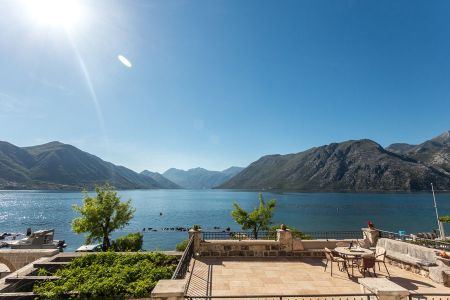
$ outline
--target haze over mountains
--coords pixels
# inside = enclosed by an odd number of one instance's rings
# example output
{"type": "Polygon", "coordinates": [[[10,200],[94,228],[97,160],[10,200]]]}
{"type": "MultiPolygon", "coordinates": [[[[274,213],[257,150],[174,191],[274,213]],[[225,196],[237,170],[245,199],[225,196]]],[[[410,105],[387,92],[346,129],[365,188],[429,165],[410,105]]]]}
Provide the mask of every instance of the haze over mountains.
{"type": "Polygon", "coordinates": [[[247,168],[232,167],[222,171],[211,171],[201,168],[190,169],[186,171],[172,168],[162,174],[145,170],[139,174],[125,167],[112,164],[70,145],[56,142],[30,147],[18,147],[6,142],[0,142],[0,189],[67,189],[78,190],[84,188],[90,189],[107,181],[119,189],[153,189],[157,188],[172,189],[176,188],[205,189],[213,188],[269,190],[273,189],[311,191],[412,191],[429,190],[432,181],[438,190],[450,190],[450,132],[449,131],[418,145],[413,145],[401,143],[393,144],[385,148],[373,141],[367,139],[353,140],[316,147],[296,154],[278,155],[267,155],[250,164],[247,168]]]}
{"type": "Polygon", "coordinates": [[[163,173],[163,176],[174,182],[180,186],[184,188],[191,189],[208,189],[216,187],[222,184],[237,174],[245,168],[237,167],[234,166],[222,171],[211,171],[201,168],[196,168],[190,169],[186,171],[174,168],[172,168],[163,173]]]}

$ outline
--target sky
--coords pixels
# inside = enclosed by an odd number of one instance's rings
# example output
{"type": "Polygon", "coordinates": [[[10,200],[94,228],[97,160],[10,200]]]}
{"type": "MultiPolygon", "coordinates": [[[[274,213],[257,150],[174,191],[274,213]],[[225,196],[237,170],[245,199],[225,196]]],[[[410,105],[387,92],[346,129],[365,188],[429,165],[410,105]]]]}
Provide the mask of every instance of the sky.
{"type": "Polygon", "coordinates": [[[299,152],[315,146],[352,139],[370,138],[384,146],[397,142],[419,143],[450,129],[450,1],[382,0],[378,1],[314,0],[273,1],[255,0],[154,1],[150,0],[94,1],[63,0],[65,4],[55,4],[55,0],[0,0],[0,139],[22,147],[54,141],[68,143],[104,159],[140,172],[145,169],[162,172],[171,167],[184,169],[200,167],[219,171],[230,166],[245,166],[266,154],[299,152]]]}

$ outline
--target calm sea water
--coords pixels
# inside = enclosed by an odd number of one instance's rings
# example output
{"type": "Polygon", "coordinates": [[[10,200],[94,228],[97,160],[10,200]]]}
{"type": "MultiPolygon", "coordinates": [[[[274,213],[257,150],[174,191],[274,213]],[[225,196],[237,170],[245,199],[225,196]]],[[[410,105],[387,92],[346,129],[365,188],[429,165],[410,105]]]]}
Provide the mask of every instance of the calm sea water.
{"type": "MultiPolygon", "coordinates": [[[[284,223],[305,231],[324,231],[357,230],[366,226],[368,220],[373,221],[377,227],[391,231],[405,230],[409,232],[430,231],[437,227],[431,193],[412,194],[408,193],[361,194],[345,193],[263,193],[266,199],[274,198],[278,200],[273,221],[279,224],[284,223]]],[[[205,230],[217,226],[223,228],[230,227],[235,230],[239,229],[231,217],[232,202],[237,202],[247,209],[255,207],[258,202],[258,194],[254,192],[218,190],[135,190],[118,192],[122,199],[132,199],[132,204],[136,209],[136,214],[130,225],[115,234],[115,236],[130,232],[140,231],[144,228],[157,228],[158,232],[144,232],[144,249],[173,250],[176,243],[187,237],[187,232],[173,232],[160,230],[166,227],[187,227],[200,223],[205,230]]],[[[84,237],[71,232],[70,222],[76,215],[71,208],[73,204],[81,204],[83,195],[77,192],[21,191],[0,191],[0,232],[24,232],[28,226],[34,230],[55,228],[56,238],[66,240],[68,252],[82,245],[84,237]]],[[[450,194],[437,194],[440,215],[450,214],[450,194]]],[[[450,227],[446,230],[450,234],[450,227]]]]}

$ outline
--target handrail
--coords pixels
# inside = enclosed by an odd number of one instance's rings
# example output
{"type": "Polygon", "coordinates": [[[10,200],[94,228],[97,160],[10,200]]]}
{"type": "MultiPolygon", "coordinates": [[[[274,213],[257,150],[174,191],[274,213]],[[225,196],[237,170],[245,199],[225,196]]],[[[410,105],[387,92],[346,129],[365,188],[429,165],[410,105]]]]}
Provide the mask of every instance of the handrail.
{"type": "Polygon", "coordinates": [[[332,299],[336,298],[337,299],[349,299],[349,297],[354,297],[350,299],[365,299],[369,300],[373,297],[376,297],[376,295],[371,293],[372,294],[359,294],[356,293],[352,294],[315,294],[293,295],[230,295],[218,296],[220,295],[214,296],[185,296],[184,298],[189,300],[200,299],[249,299],[247,298],[256,299],[276,299],[280,300],[293,298],[300,299],[298,298],[313,299],[311,298],[318,299],[323,298],[332,299]],[[354,298],[358,296],[360,298],[354,298]]]}
{"type": "MultiPolygon", "coordinates": [[[[278,234],[273,230],[268,231],[258,231],[256,238],[253,232],[249,231],[202,231],[202,240],[267,240],[276,240],[278,234]]],[[[317,231],[315,232],[300,232],[304,239],[327,239],[325,240],[334,239],[362,239],[363,237],[361,231],[317,231]]]]}
{"type": "Polygon", "coordinates": [[[436,299],[433,297],[435,297],[440,300],[442,300],[446,299],[446,300],[450,299],[450,294],[448,293],[429,293],[421,294],[411,293],[408,297],[409,300],[418,299],[422,300],[431,299],[436,299]]]}
{"type": "Polygon", "coordinates": [[[256,237],[253,232],[249,231],[207,231],[201,233],[202,237],[202,240],[240,240],[238,241],[245,240],[276,240],[276,231],[258,231],[256,237]]]}
{"type": "Polygon", "coordinates": [[[184,277],[187,272],[189,267],[190,261],[194,254],[194,237],[192,236],[189,241],[187,246],[175,270],[171,279],[180,279],[184,278],[184,277]]]}

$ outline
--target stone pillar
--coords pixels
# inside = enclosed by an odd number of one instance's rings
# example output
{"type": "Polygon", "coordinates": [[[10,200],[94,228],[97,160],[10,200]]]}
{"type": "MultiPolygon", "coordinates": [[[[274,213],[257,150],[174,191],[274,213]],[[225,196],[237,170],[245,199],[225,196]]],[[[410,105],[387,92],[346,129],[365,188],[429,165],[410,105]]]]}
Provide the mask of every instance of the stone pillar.
{"type": "Polygon", "coordinates": [[[280,244],[280,250],[284,251],[288,251],[288,252],[292,251],[293,247],[293,241],[292,234],[291,230],[287,229],[285,230],[281,229],[277,229],[277,240],[280,244]]]}
{"type": "Polygon", "coordinates": [[[194,253],[199,253],[200,251],[201,233],[201,229],[198,230],[190,229],[188,233],[189,235],[189,239],[194,238],[193,242],[194,244],[194,253]]]}
{"type": "Polygon", "coordinates": [[[360,229],[362,230],[364,240],[371,246],[369,247],[375,247],[379,238],[379,231],[375,229],[365,228],[360,229]]]}
{"type": "Polygon", "coordinates": [[[404,300],[408,299],[410,292],[406,289],[389,280],[386,278],[359,278],[358,281],[360,283],[361,291],[366,294],[367,293],[371,293],[375,294],[378,300],[404,300]]]}
{"type": "Polygon", "coordinates": [[[178,279],[176,280],[160,280],[157,284],[153,290],[151,294],[151,298],[155,300],[184,300],[185,286],[185,279],[178,279]]]}

